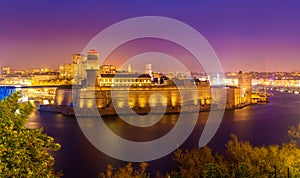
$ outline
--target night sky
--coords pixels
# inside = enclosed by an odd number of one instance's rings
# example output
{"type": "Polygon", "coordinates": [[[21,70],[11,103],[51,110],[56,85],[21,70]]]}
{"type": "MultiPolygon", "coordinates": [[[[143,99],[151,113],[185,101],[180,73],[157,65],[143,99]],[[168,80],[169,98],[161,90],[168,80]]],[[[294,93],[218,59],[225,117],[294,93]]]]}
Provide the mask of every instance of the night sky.
{"type": "Polygon", "coordinates": [[[225,71],[300,71],[300,1],[250,0],[206,1],[196,0],[192,1],[174,0],[166,0],[162,1],[154,0],[109,0],[105,1],[95,0],[70,1],[54,0],[0,0],[0,66],[8,65],[16,69],[36,67],[58,68],[59,64],[71,62],[72,53],[80,53],[91,39],[103,29],[119,21],[139,16],[162,16],[176,19],[190,25],[205,37],[214,49],[218,56],[225,71]]]}

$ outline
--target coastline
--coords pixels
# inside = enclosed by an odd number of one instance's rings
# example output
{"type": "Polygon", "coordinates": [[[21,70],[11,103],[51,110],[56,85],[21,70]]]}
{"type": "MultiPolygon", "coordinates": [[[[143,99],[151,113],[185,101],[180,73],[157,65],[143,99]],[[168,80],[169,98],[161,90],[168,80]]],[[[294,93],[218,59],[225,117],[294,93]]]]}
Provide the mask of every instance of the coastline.
{"type": "MultiPolygon", "coordinates": [[[[66,116],[73,116],[77,115],[82,116],[90,116],[92,117],[101,115],[102,116],[126,115],[129,115],[135,113],[140,115],[144,115],[148,114],[151,109],[152,108],[135,108],[131,110],[127,109],[123,109],[122,108],[121,113],[116,112],[114,108],[108,107],[110,108],[76,108],[76,113],[75,115],[75,110],[73,107],[65,105],[40,105],[40,108],[37,110],[44,112],[48,112],[59,113],[66,116]]],[[[186,106],[184,110],[180,107],[166,107],[165,110],[164,110],[159,107],[154,107],[155,112],[152,113],[156,114],[162,114],[160,113],[169,114],[177,114],[183,112],[208,112],[212,110],[210,106],[198,106],[186,106]]],[[[230,110],[241,109],[248,106],[253,104],[248,103],[242,105],[236,106],[229,108],[225,108],[225,110],[230,110]]]]}

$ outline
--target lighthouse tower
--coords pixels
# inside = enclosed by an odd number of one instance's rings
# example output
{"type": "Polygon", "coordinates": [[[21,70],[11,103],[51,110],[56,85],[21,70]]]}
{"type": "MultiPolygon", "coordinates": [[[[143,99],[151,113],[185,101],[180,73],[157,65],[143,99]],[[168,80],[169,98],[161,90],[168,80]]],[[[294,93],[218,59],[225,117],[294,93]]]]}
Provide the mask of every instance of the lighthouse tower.
{"type": "Polygon", "coordinates": [[[88,51],[87,58],[87,65],[86,70],[87,76],[86,85],[89,86],[95,86],[96,82],[97,72],[98,74],[99,68],[99,53],[94,49],[92,49],[88,51]]]}

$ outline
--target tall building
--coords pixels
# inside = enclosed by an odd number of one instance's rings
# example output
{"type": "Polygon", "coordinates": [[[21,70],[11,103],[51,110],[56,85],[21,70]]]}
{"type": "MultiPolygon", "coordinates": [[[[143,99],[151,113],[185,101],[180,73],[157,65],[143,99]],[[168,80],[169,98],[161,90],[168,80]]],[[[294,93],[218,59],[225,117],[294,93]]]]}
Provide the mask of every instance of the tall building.
{"type": "Polygon", "coordinates": [[[238,85],[241,89],[241,97],[242,103],[251,103],[252,86],[252,79],[251,75],[247,73],[243,73],[241,70],[238,74],[238,85]]]}
{"type": "Polygon", "coordinates": [[[86,72],[87,64],[87,60],[86,56],[85,56],[81,54],[73,54],[72,58],[72,62],[74,66],[74,82],[78,84],[81,84],[81,81],[85,79],[86,79],[86,72]]]}
{"type": "Polygon", "coordinates": [[[74,65],[70,63],[66,64],[61,64],[59,67],[59,78],[64,79],[70,79],[74,78],[74,65]]]}
{"type": "Polygon", "coordinates": [[[81,59],[82,55],[80,54],[73,54],[72,57],[72,63],[74,64],[78,64],[81,59]]]}

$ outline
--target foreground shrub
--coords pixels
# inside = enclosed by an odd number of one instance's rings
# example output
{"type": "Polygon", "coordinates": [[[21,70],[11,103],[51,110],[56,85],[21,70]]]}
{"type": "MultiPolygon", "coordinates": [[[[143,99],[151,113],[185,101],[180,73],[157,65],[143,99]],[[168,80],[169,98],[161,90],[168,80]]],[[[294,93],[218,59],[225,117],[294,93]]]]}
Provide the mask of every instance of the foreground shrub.
{"type": "Polygon", "coordinates": [[[148,165],[147,163],[141,162],[137,168],[134,168],[132,164],[133,163],[129,163],[124,167],[120,167],[122,168],[115,169],[110,165],[107,166],[107,168],[106,173],[100,173],[99,177],[104,178],[146,178],[150,177],[149,174],[148,174],[145,172],[148,165]]]}
{"type": "MultiPolygon", "coordinates": [[[[173,157],[174,163],[174,168],[169,172],[164,177],[179,178],[228,178],[232,177],[241,178],[274,177],[300,177],[300,150],[295,139],[298,139],[300,134],[300,129],[296,129],[292,127],[289,133],[293,139],[288,143],[284,143],[280,145],[261,146],[259,147],[251,145],[249,141],[241,141],[233,134],[231,140],[226,144],[226,152],[222,155],[217,153],[214,155],[209,147],[197,148],[193,150],[184,150],[179,149],[175,152],[173,157]]],[[[142,177],[146,177],[150,174],[145,174],[145,169],[142,169],[143,171],[132,169],[131,163],[124,168],[119,168],[116,172],[108,171],[107,174],[101,174],[105,177],[126,177],[131,176],[142,177]]],[[[160,172],[157,177],[163,177],[160,172]]]]}
{"type": "Polygon", "coordinates": [[[56,173],[53,168],[54,162],[54,158],[49,153],[49,151],[54,151],[59,149],[60,145],[54,142],[53,138],[43,133],[43,129],[26,129],[25,124],[29,115],[33,111],[33,107],[28,103],[18,103],[19,93],[14,93],[12,96],[5,99],[0,102],[0,173],[1,177],[58,177],[62,174],[56,173]]]}

